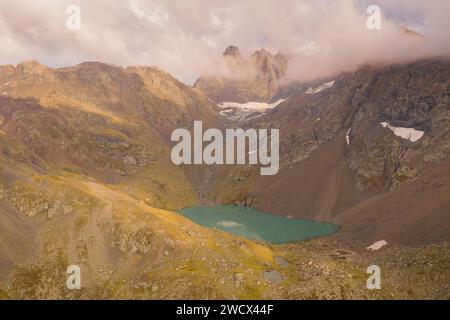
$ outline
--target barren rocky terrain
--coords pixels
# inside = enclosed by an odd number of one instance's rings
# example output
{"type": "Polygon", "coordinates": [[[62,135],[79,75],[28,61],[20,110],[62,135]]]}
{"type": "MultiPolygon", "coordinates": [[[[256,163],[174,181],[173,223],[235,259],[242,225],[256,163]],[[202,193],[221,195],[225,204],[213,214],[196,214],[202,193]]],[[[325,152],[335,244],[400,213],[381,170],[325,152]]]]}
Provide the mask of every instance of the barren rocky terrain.
{"type": "Polygon", "coordinates": [[[52,69],[34,61],[0,67],[0,298],[36,299],[450,299],[450,197],[450,102],[450,61],[444,60],[420,61],[405,65],[361,67],[358,71],[299,85],[285,86],[277,81],[283,75],[287,62],[282,56],[259,51],[248,61],[232,46],[225,54],[239,63],[257,65],[255,78],[233,81],[203,77],[192,88],[153,66],[123,68],[95,62],[84,63],[70,68],[52,69]],[[171,131],[180,127],[192,129],[193,120],[202,120],[205,127],[280,128],[281,169],[278,175],[263,178],[255,166],[176,166],[170,161],[171,131]],[[254,207],[275,214],[337,223],[342,227],[335,235],[301,242],[278,245],[249,240],[197,225],[177,214],[176,209],[200,204],[234,204],[254,207]],[[287,100],[252,121],[234,122],[221,115],[217,104],[226,101],[244,102],[255,101],[270,103],[280,98],[287,100]],[[66,271],[69,265],[80,265],[82,272],[82,290],[67,290],[66,271]],[[424,137],[416,142],[397,136],[381,123],[423,131],[424,137]],[[382,289],[367,290],[367,266],[379,265],[382,273],[382,289]],[[333,79],[334,86],[313,94],[305,93],[309,87],[315,88],[333,79]],[[386,240],[389,244],[378,251],[369,251],[365,248],[378,240],[386,240]],[[234,94],[239,85],[248,88],[248,94],[234,94]]]}

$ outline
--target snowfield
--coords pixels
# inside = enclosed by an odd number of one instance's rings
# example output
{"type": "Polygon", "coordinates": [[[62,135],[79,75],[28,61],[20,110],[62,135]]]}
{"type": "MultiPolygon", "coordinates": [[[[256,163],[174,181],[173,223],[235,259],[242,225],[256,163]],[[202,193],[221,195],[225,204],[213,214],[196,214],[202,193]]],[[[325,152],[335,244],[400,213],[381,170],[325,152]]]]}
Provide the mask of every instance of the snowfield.
{"type": "Polygon", "coordinates": [[[273,103],[269,104],[267,103],[255,102],[239,103],[235,102],[225,102],[221,105],[218,106],[222,108],[227,109],[232,108],[245,110],[247,111],[251,110],[256,111],[265,111],[269,109],[272,109],[276,107],[280,104],[286,100],[284,99],[279,99],[279,100],[273,103]]]}
{"type": "Polygon", "coordinates": [[[315,88],[313,89],[311,86],[306,92],[306,94],[316,94],[322,92],[322,91],[330,88],[334,86],[335,82],[336,81],[333,81],[322,84],[322,85],[315,88]]]}
{"type": "Polygon", "coordinates": [[[249,120],[263,115],[267,110],[274,109],[287,99],[280,99],[275,102],[271,103],[253,102],[242,103],[232,102],[224,102],[218,106],[223,110],[219,112],[219,114],[228,118],[231,120],[249,120]],[[248,116],[252,115],[252,117],[248,116]]]}
{"type": "Polygon", "coordinates": [[[415,142],[419,140],[424,136],[424,132],[422,131],[416,130],[412,128],[394,127],[390,125],[390,124],[386,122],[381,122],[383,123],[379,123],[385,128],[387,128],[391,130],[395,135],[408,140],[412,142],[415,142]]]}

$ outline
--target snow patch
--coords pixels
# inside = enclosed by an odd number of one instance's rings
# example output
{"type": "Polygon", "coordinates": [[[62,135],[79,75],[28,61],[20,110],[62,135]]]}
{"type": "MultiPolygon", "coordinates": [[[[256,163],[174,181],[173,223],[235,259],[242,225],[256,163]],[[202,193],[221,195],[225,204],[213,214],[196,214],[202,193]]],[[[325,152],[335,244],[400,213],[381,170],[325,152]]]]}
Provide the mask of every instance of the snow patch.
{"type": "Polygon", "coordinates": [[[251,102],[244,103],[230,102],[224,102],[218,106],[223,110],[219,112],[222,116],[226,116],[231,120],[250,120],[261,116],[268,110],[275,108],[287,99],[280,99],[275,102],[271,103],[251,102]],[[250,119],[247,117],[251,115],[250,119]]]}
{"type": "Polygon", "coordinates": [[[422,131],[416,130],[412,128],[394,127],[390,125],[390,124],[386,122],[381,122],[383,123],[379,123],[385,128],[387,128],[391,130],[395,135],[408,140],[412,142],[415,142],[419,140],[424,136],[424,132],[422,131]]]}
{"type": "Polygon", "coordinates": [[[240,103],[234,102],[223,102],[223,104],[218,106],[225,109],[233,108],[246,110],[245,111],[253,110],[258,111],[264,111],[269,109],[273,109],[286,100],[287,99],[279,99],[279,100],[273,103],[269,104],[268,103],[254,102],[240,103]]]}
{"type": "Polygon", "coordinates": [[[351,131],[351,127],[350,130],[349,128],[346,134],[346,137],[347,145],[350,145],[350,136],[349,135],[351,131]]]}
{"type": "Polygon", "coordinates": [[[1,94],[6,95],[7,95],[7,92],[4,92],[1,94]]]}
{"type": "Polygon", "coordinates": [[[316,94],[322,92],[322,91],[330,88],[334,86],[335,82],[336,81],[331,81],[326,83],[325,83],[320,86],[319,86],[315,88],[310,87],[306,92],[306,94],[316,94]]]}
{"type": "Polygon", "coordinates": [[[372,251],[376,251],[380,249],[388,244],[387,241],[383,240],[379,241],[378,241],[371,245],[372,246],[367,247],[367,250],[372,251]]]}

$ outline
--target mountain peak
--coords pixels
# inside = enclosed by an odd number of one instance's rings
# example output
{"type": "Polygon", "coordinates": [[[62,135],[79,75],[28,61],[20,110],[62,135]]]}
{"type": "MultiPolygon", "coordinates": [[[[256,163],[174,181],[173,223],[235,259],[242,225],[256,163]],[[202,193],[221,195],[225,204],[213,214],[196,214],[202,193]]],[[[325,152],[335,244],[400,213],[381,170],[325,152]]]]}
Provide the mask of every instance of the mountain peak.
{"type": "Polygon", "coordinates": [[[27,61],[22,61],[18,63],[18,65],[31,66],[39,66],[43,65],[39,62],[35,60],[25,60],[27,61]]]}
{"type": "Polygon", "coordinates": [[[256,51],[249,57],[243,57],[240,52],[237,46],[229,45],[223,54],[224,64],[227,69],[228,73],[220,74],[219,71],[217,76],[201,76],[196,82],[194,86],[208,96],[210,99],[219,103],[229,101],[244,103],[251,101],[264,102],[270,102],[275,93],[278,91],[278,80],[283,77],[286,71],[288,61],[286,57],[280,53],[274,55],[269,51],[264,48],[256,51]]]}
{"type": "Polygon", "coordinates": [[[35,60],[25,60],[27,61],[23,61],[17,64],[17,68],[18,67],[29,70],[42,69],[48,68],[39,62],[35,60]]]}
{"type": "Polygon", "coordinates": [[[50,73],[51,68],[48,67],[35,60],[26,60],[28,61],[23,61],[17,64],[16,69],[17,70],[18,70],[22,73],[26,74],[41,75],[39,76],[49,75],[50,73]]]}
{"type": "Polygon", "coordinates": [[[256,50],[254,53],[254,55],[259,56],[273,56],[273,54],[269,51],[263,48],[259,49],[261,50],[256,50]]]}
{"type": "Polygon", "coordinates": [[[225,50],[223,54],[224,56],[237,57],[241,57],[241,55],[238,47],[233,45],[229,45],[225,50]]]}

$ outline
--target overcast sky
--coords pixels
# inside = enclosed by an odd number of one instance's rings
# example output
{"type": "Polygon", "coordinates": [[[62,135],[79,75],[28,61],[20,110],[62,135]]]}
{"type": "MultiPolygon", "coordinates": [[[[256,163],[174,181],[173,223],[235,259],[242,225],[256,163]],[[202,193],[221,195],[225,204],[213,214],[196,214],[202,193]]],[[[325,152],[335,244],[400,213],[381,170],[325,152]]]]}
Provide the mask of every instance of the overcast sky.
{"type": "Polygon", "coordinates": [[[100,61],[124,66],[133,65],[155,65],[169,72],[181,80],[191,84],[198,75],[213,72],[216,58],[231,44],[237,45],[243,54],[248,54],[263,47],[274,52],[281,50],[291,57],[289,78],[304,79],[326,76],[332,73],[352,69],[364,63],[372,63],[404,61],[432,55],[448,55],[450,51],[450,18],[450,1],[446,0],[263,0],[94,0],[0,0],[0,64],[15,64],[24,60],[37,60],[51,67],[70,66],[85,61],[100,61]],[[371,3],[379,5],[383,13],[381,30],[371,31],[366,26],[367,15],[366,10],[371,3]],[[81,30],[70,30],[66,27],[67,7],[73,3],[81,8],[81,30]],[[425,38],[407,37],[399,29],[404,25],[424,34],[425,38]]]}

